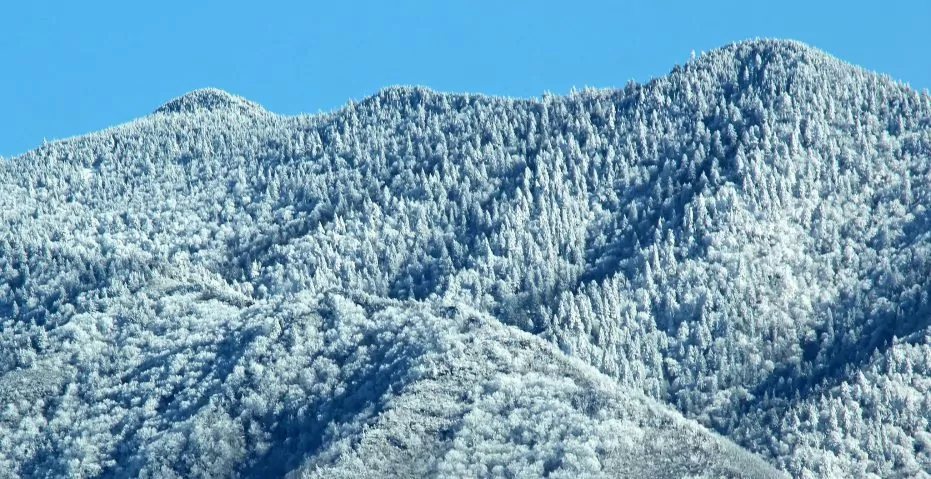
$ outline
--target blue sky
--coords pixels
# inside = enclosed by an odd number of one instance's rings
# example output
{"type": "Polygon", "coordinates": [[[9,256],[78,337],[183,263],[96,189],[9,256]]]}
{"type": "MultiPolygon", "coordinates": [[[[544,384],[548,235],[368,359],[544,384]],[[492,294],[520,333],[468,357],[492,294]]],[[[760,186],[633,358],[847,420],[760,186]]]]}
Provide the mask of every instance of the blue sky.
{"type": "Polygon", "coordinates": [[[621,87],[630,79],[646,81],[687,60],[690,52],[706,50],[751,37],[777,37],[801,40],[846,60],[889,75],[922,90],[931,86],[931,2],[920,0],[906,2],[726,1],[713,2],[511,1],[358,1],[228,2],[164,0],[157,2],[12,0],[0,3],[0,155],[17,155],[50,140],[91,132],[147,114],[171,98],[200,87],[215,86],[263,104],[269,110],[289,114],[334,110],[351,98],[360,99],[392,84],[419,84],[443,91],[468,91],[522,97],[537,96],[546,91],[564,93],[574,86],[621,87]]]}

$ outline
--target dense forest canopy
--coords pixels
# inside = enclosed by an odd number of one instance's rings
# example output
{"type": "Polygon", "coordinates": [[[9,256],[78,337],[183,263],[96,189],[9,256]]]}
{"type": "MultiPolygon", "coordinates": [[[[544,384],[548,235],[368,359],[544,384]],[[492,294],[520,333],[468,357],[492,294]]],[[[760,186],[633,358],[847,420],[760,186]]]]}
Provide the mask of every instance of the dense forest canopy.
{"type": "Polygon", "coordinates": [[[646,84],[525,100],[439,93],[420,87],[392,87],[326,115],[285,117],[219,90],[200,90],[172,101],[140,120],[87,136],[51,143],[0,165],[0,470],[23,476],[243,476],[349,477],[380,472],[449,476],[695,475],[760,477],[782,471],[796,477],[905,477],[931,471],[931,212],[931,96],[798,43],[757,39],[708,52],[646,84]]]}

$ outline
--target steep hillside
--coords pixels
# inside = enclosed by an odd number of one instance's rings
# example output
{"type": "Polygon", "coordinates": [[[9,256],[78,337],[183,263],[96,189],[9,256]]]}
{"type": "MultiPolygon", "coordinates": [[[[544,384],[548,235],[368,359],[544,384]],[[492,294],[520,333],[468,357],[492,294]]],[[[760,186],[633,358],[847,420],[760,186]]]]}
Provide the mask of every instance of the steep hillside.
{"type": "Polygon", "coordinates": [[[931,304],[931,221],[931,97],[797,43],[765,40],[739,43],[706,54],[647,84],[524,100],[436,93],[422,88],[391,88],[325,116],[282,117],[216,89],[192,92],[131,123],[85,137],[52,143],[0,165],[0,398],[0,468],[19,475],[192,476],[276,474],[329,477],[384,471],[440,475],[728,475],[773,473],[767,463],[796,477],[914,476],[931,470],[931,304]]]}

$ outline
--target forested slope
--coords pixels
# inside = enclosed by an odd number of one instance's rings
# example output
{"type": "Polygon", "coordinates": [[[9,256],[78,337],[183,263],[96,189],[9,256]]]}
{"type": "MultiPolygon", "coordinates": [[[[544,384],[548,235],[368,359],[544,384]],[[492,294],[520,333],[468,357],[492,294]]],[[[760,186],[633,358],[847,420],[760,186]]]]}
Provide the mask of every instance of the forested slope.
{"type": "Polygon", "coordinates": [[[931,470],[931,309],[930,305],[931,97],[796,42],[762,40],[739,43],[710,52],[646,84],[523,100],[437,93],[421,88],[391,88],[327,115],[284,117],[218,90],[201,90],[172,101],[140,120],[91,135],[52,143],[0,165],[0,399],[0,470],[16,475],[163,476],[285,474],[332,478],[370,472],[459,475],[766,475],[770,466],[806,477],[914,476],[931,470]]]}

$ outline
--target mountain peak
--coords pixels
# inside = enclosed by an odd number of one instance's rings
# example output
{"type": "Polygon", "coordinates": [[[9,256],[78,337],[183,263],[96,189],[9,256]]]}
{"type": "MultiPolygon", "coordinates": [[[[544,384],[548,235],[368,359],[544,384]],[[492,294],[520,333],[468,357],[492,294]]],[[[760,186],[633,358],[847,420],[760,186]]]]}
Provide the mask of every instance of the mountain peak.
{"type": "Polygon", "coordinates": [[[752,39],[736,42],[711,51],[707,55],[703,55],[698,61],[702,63],[715,63],[724,60],[743,62],[761,61],[767,63],[774,60],[782,62],[813,64],[837,64],[838,60],[831,55],[819,49],[795,40],[762,38],[764,39],[752,39]]]}
{"type": "Polygon", "coordinates": [[[193,113],[199,111],[213,112],[230,110],[249,111],[265,111],[260,105],[217,88],[204,88],[189,92],[166,103],[157,109],[154,113],[193,113]]]}
{"type": "Polygon", "coordinates": [[[791,39],[771,38],[755,38],[735,42],[730,45],[734,46],[738,46],[755,50],[780,51],[789,52],[810,51],[815,52],[819,50],[801,41],[791,39]]]}
{"type": "MultiPolygon", "coordinates": [[[[824,51],[799,41],[778,39],[752,39],[732,43],[709,51],[679,67],[673,69],[670,76],[659,81],[662,83],[680,75],[685,75],[695,81],[717,85],[729,91],[755,86],[765,96],[786,93],[792,94],[793,85],[804,85],[807,90],[818,90],[823,94],[841,94],[838,85],[838,79],[850,79],[868,72],[859,67],[845,62],[824,51]]],[[[865,78],[861,81],[871,81],[865,78]]]]}

